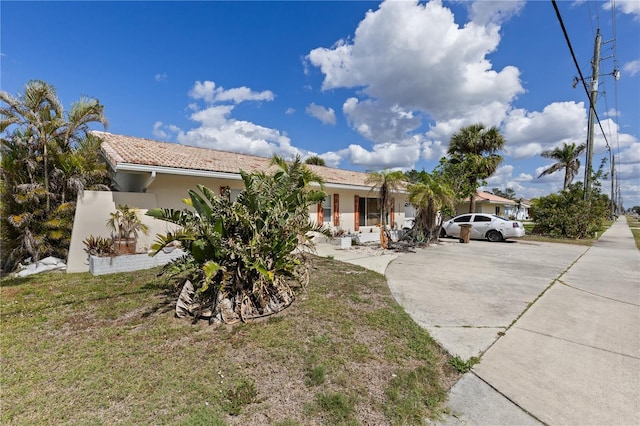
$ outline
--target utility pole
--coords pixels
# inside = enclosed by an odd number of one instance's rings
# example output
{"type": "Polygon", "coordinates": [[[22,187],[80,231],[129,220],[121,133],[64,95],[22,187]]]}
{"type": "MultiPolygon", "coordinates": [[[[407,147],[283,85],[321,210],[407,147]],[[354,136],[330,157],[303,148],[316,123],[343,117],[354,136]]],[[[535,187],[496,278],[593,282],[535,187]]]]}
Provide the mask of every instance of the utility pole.
{"type": "MultiPolygon", "coordinates": [[[[614,175],[615,171],[615,155],[611,154],[611,164],[610,163],[611,171],[611,177],[610,175],[611,183],[611,219],[614,220],[615,216],[616,208],[615,210],[616,205],[615,186],[614,187],[615,177],[614,175]]],[[[609,151],[611,152],[611,148],[609,151]]]]}
{"type": "Polygon", "coordinates": [[[593,152],[594,124],[596,112],[595,109],[597,100],[598,82],[600,55],[601,39],[600,30],[598,27],[596,35],[594,49],[594,55],[592,61],[592,72],[591,83],[590,100],[589,115],[588,130],[586,150],[586,160],[584,186],[584,200],[588,199],[591,187],[591,183],[593,152]]]}

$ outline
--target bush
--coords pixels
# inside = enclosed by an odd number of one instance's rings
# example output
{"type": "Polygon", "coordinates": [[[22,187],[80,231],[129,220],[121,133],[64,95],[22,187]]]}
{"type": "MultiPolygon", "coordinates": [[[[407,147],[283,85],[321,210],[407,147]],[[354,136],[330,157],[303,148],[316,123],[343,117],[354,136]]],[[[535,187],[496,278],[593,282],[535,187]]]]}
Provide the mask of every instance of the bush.
{"type": "Polygon", "coordinates": [[[609,200],[607,196],[600,193],[596,186],[588,200],[584,201],[582,183],[578,182],[569,186],[566,190],[533,200],[530,212],[535,223],[534,233],[547,235],[558,238],[566,238],[579,239],[592,237],[602,226],[608,212],[609,200]]]}
{"type": "Polygon", "coordinates": [[[100,256],[113,256],[115,253],[115,249],[113,239],[98,236],[98,237],[91,235],[82,242],[85,246],[85,252],[91,255],[100,256]]]}
{"type": "Polygon", "coordinates": [[[180,242],[187,255],[167,265],[164,270],[165,274],[189,280],[193,285],[196,301],[204,309],[212,309],[212,319],[229,323],[246,320],[275,313],[287,307],[294,299],[292,284],[307,285],[308,271],[304,256],[297,249],[310,239],[306,236],[311,231],[329,233],[309,221],[309,207],[324,200],[325,192],[306,188],[308,183],[322,180],[307,169],[298,159],[290,165],[275,156],[273,163],[281,168],[272,175],[257,172],[249,174],[241,172],[245,187],[234,202],[199,184],[198,191],[191,190],[185,202],[193,210],[153,209],[146,212],[149,216],[178,225],[180,229],[174,233],[159,235],[152,249],[156,253],[175,241],[180,242]]]}

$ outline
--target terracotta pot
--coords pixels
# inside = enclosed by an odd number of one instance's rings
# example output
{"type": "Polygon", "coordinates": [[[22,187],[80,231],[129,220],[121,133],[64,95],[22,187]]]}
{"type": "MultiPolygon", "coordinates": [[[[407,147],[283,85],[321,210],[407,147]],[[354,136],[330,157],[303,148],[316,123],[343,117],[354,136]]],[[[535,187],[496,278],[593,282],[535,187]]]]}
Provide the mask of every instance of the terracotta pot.
{"type": "Polygon", "coordinates": [[[132,239],[121,239],[119,240],[115,240],[114,243],[116,255],[120,255],[135,254],[136,252],[136,240],[132,239]]]}

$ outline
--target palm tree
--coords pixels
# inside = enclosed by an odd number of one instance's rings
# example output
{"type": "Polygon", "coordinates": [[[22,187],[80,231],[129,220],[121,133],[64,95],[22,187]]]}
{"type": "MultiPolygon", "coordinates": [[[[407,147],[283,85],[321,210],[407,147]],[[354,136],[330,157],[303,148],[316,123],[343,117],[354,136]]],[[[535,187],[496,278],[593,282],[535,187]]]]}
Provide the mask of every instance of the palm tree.
{"type": "Polygon", "coordinates": [[[425,173],[421,177],[421,181],[417,183],[409,185],[408,189],[410,203],[416,207],[417,212],[413,229],[426,238],[428,242],[437,237],[439,233],[433,231],[441,224],[442,218],[441,214],[439,223],[437,223],[438,213],[445,207],[453,208],[456,201],[456,196],[449,184],[442,179],[439,175],[425,173]]]}
{"type": "Polygon", "coordinates": [[[89,123],[100,123],[106,127],[107,120],[103,113],[104,108],[97,100],[84,97],[73,104],[70,112],[66,115],[62,105],[57,96],[55,87],[43,81],[33,80],[26,84],[24,93],[16,98],[4,91],[0,92],[0,100],[6,104],[0,107],[0,132],[4,132],[10,127],[15,125],[32,136],[32,142],[42,154],[44,178],[43,182],[46,195],[46,213],[51,210],[50,172],[49,168],[50,150],[67,151],[82,138],[88,136],[89,123]]]}
{"type": "Polygon", "coordinates": [[[384,230],[388,233],[387,227],[388,223],[388,214],[391,210],[393,199],[393,194],[400,191],[403,184],[406,181],[406,177],[402,171],[395,171],[383,170],[379,172],[369,172],[365,182],[368,185],[372,185],[372,191],[377,191],[381,209],[381,223],[384,230]]]}
{"type": "Polygon", "coordinates": [[[495,126],[487,129],[483,124],[479,123],[462,128],[452,136],[448,150],[452,163],[457,164],[464,164],[468,177],[468,184],[471,191],[469,213],[475,212],[476,191],[478,186],[478,181],[490,177],[496,170],[504,158],[496,153],[504,147],[505,140],[498,129],[495,126]]]}
{"type": "Polygon", "coordinates": [[[576,145],[575,143],[570,144],[564,143],[561,147],[557,147],[553,149],[542,152],[541,156],[545,158],[557,160],[558,161],[545,169],[538,177],[539,178],[543,176],[552,174],[563,169],[565,170],[564,185],[562,190],[566,190],[573,180],[580,167],[579,155],[587,148],[585,144],[576,145]]]}
{"type": "Polygon", "coordinates": [[[305,160],[306,165],[307,164],[312,165],[325,166],[326,164],[324,159],[316,155],[313,156],[309,157],[305,160]]]}
{"type": "Polygon", "coordinates": [[[89,124],[96,122],[106,126],[107,121],[103,113],[103,107],[97,100],[84,98],[73,104],[69,113],[65,112],[53,86],[41,81],[32,81],[25,85],[24,93],[15,97],[5,92],[0,92],[0,116],[2,179],[1,205],[2,235],[2,268],[13,269],[18,262],[29,256],[35,261],[46,255],[65,257],[69,242],[77,194],[85,189],[108,189],[109,180],[105,165],[98,155],[99,142],[89,134],[89,124]]]}

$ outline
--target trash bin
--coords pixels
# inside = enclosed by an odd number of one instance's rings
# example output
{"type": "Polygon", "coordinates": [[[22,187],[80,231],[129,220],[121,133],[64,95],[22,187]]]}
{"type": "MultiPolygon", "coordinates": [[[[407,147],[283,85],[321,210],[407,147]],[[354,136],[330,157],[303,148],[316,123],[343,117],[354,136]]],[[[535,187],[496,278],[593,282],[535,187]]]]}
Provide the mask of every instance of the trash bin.
{"type": "Polygon", "coordinates": [[[460,240],[459,238],[460,243],[469,243],[471,234],[471,230],[472,226],[471,224],[462,224],[464,225],[460,225],[460,240]]]}

